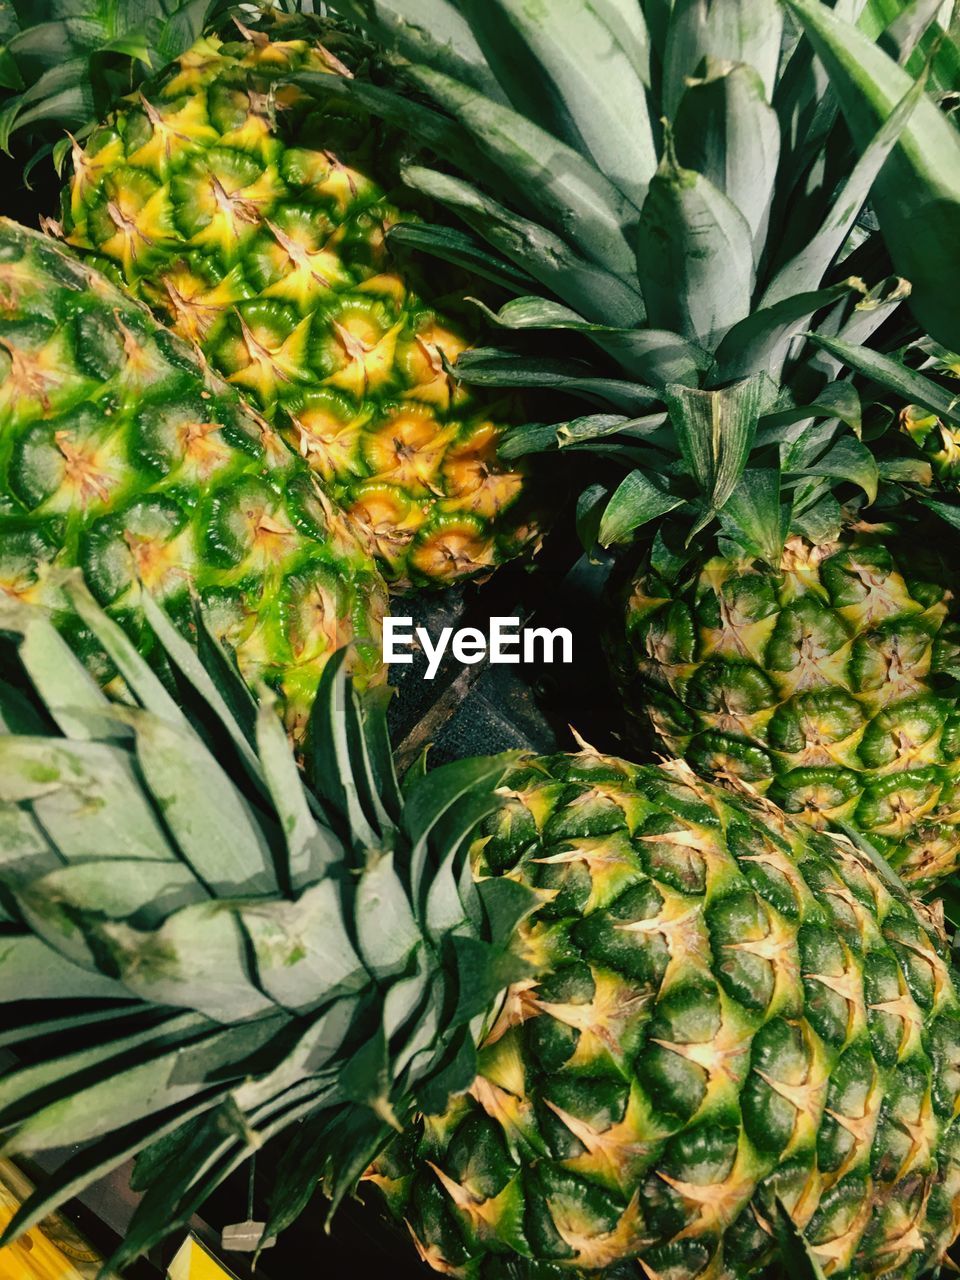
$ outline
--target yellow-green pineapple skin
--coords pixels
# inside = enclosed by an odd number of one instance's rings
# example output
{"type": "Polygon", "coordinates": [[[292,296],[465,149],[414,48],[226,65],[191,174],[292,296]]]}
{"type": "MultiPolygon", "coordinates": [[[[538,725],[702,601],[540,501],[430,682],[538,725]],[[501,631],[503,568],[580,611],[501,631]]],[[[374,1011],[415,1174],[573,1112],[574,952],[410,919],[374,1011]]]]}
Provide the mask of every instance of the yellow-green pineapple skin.
{"type": "Polygon", "coordinates": [[[476,845],[476,876],[511,876],[542,891],[543,905],[526,928],[522,949],[532,968],[488,1017],[477,1079],[470,1091],[391,1146],[368,1173],[406,1224],[424,1261],[443,1274],[477,1280],[528,1274],[535,1277],[638,1276],[691,1280],[772,1275],[777,1197],[804,1232],[813,1255],[831,1280],[908,1279],[929,1270],[958,1233],[960,1169],[956,1110],[960,1092],[960,1015],[952,971],[934,927],[853,848],[792,821],[769,802],[702,783],[686,766],[641,767],[588,752],[532,761],[507,780],[501,806],[476,845]]]}
{"type": "Polygon", "coordinates": [[[194,598],[203,605],[212,630],[230,646],[250,686],[269,685],[279,695],[290,730],[302,728],[327,657],[353,642],[351,662],[361,684],[381,680],[380,627],[387,600],[384,583],[346,517],[320,492],[312,474],[228,385],[199,365],[191,350],[97,272],[48,238],[0,220],[0,590],[26,601],[59,608],[58,572],[75,565],[81,567],[93,592],[149,654],[153,642],[141,608],[143,590],[149,590],[190,633],[194,598]]]}
{"type": "Polygon", "coordinates": [[[648,569],[633,580],[622,601],[621,632],[611,645],[615,669],[635,724],[705,775],[739,776],[792,814],[816,826],[847,824],[865,834],[914,888],[929,889],[955,870],[960,858],[960,718],[956,679],[959,633],[949,571],[923,548],[896,541],[886,528],[848,530],[838,542],[816,546],[797,536],[788,541],[780,570],[714,557],[677,584],[648,569]]]}
{"type": "Polygon", "coordinates": [[[212,37],[200,42],[74,152],[72,181],[64,201],[63,231],[69,243],[111,264],[125,283],[260,408],[364,529],[390,580],[397,586],[444,584],[493,568],[538,539],[519,468],[498,462],[496,407],[472,395],[447,372],[468,342],[455,325],[423,302],[386,247],[386,231],[400,216],[370,173],[377,168],[373,131],[366,121],[324,110],[288,83],[294,73],[344,70],[325,49],[302,40],[271,40],[252,34],[227,45],[212,37]]]}

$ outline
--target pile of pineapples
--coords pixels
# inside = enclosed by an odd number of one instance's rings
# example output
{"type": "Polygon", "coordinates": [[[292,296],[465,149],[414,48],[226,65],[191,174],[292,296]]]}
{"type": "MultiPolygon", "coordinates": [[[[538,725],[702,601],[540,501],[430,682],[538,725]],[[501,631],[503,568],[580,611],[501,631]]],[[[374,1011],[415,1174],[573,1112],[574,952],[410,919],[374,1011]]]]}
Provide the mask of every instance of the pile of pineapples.
{"type": "MultiPolygon", "coordinates": [[[[433,1270],[476,1280],[646,1276],[654,1280],[742,1280],[752,1275],[910,1280],[940,1267],[960,1230],[960,988],[936,897],[960,862],[960,615],[956,601],[960,231],[960,136],[951,114],[960,68],[960,22],[943,3],[793,0],[337,0],[324,22],[271,18],[202,37],[75,139],[61,221],[42,234],[0,222],[0,1046],[17,1059],[0,1079],[4,1155],[77,1148],[9,1225],[7,1240],[132,1156],[141,1202],[115,1266],[158,1244],[270,1138],[280,1151],[265,1236],[289,1226],[321,1190],[335,1207],[362,1182],[375,1184],[433,1270]],[[561,451],[591,468],[576,518],[587,551],[619,549],[607,592],[608,651],[629,718],[679,759],[657,767],[599,755],[488,757],[395,776],[378,635],[388,591],[481,576],[538,544],[545,454],[561,451]],[[471,348],[455,290],[479,293],[500,345],[471,348]]],[[[12,38],[0,69],[10,77],[50,30],[12,38]]],[[[3,133],[31,119],[29,88],[0,117],[3,133]]]]}

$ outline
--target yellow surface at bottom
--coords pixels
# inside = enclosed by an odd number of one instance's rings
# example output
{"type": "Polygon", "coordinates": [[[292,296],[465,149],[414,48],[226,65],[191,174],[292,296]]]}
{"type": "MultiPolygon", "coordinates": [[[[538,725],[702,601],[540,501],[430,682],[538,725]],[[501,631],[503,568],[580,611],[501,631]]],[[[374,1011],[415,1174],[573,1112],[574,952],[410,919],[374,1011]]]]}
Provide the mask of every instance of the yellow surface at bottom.
{"type": "Polygon", "coordinates": [[[189,1236],[171,1263],[168,1272],[169,1280],[235,1280],[234,1275],[215,1259],[195,1237],[189,1236]]]}
{"type": "MultiPolygon", "coordinates": [[[[40,1227],[34,1227],[18,1240],[0,1251],[0,1280],[87,1280],[91,1271],[80,1272],[65,1254],[50,1240],[44,1235],[40,1227]]],[[[19,1200],[0,1181],[0,1230],[4,1229],[20,1206],[19,1200]]]]}

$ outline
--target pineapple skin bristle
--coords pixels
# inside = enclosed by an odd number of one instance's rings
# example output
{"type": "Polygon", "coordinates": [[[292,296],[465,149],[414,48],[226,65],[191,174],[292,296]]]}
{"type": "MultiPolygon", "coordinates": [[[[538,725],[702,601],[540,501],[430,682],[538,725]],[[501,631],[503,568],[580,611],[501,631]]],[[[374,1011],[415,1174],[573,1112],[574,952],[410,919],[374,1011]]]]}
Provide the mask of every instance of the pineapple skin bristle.
{"type": "Polygon", "coordinates": [[[306,40],[275,40],[252,34],[236,42],[204,38],[73,152],[73,180],[64,195],[63,231],[70,245],[96,256],[259,408],[364,530],[394,588],[446,584],[487,571],[538,542],[539,528],[528,498],[524,469],[496,458],[507,403],[489,404],[456,381],[449,370],[469,342],[459,328],[419,298],[410,267],[395,262],[385,242],[389,228],[402,217],[373,177],[379,165],[374,127],[361,118],[325,111],[288,82],[297,72],[330,73],[330,53],[306,40]]]}

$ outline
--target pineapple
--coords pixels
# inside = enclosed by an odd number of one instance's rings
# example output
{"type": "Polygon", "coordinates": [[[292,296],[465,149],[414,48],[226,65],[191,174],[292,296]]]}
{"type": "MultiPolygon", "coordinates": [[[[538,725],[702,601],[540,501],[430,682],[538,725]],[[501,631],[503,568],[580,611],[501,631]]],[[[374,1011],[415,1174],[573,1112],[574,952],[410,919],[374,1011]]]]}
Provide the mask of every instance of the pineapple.
{"type": "Polygon", "coordinates": [[[956,683],[960,639],[952,577],[943,564],[925,564],[916,549],[898,548],[889,528],[850,525],[836,541],[815,544],[797,535],[787,539],[779,565],[720,556],[671,582],[648,565],[630,581],[611,631],[612,664],[642,733],[649,723],[660,741],[706,775],[743,777],[787,811],[817,826],[846,824],[865,834],[906,880],[923,889],[934,886],[957,868],[960,813],[960,711],[956,683]]]}
{"type": "MultiPolygon", "coordinates": [[[[3,220],[0,228],[0,593],[59,609],[58,570],[80,564],[99,600],[127,627],[145,653],[154,645],[141,608],[144,589],[155,594],[188,632],[193,626],[193,600],[201,602],[217,635],[228,644],[250,684],[266,683],[278,693],[290,730],[300,733],[324,664],[332,653],[353,640],[352,665],[360,682],[381,680],[380,625],[386,605],[385,586],[350,522],[319,489],[311,473],[229,386],[199,365],[189,349],[156,323],[148,312],[50,239],[3,220]]],[[[72,637],[105,680],[115,674],[81,628],[72,637]]]]}
{"type": "MultiPolygon", "coordinates": [[[[740,775],[813,826],[847,824],[870,836],[913,883],[927,888],[960,864],[957,603],[953,574],[921,551],[943,541],[946,567],[960,514],[954,469],[960,415],[955,396],[915,365],[914,352],[960,342],[953,263],[958,252],[960,137],[930,95],[920,49],[937,45],[938,22],[893,19],[884,33],[875,7],[796,0],[533,4],[496,0],[487,5],[425,0],[412,24],[399,0],[342,0],[343,7],[394,56],[394,116],[412,92],[432,103],[431,131],[483,156],[481,171],[433,168],[408,164],[406,182],[462,217],[474,254],[526,275],[495,318],[528,341],[461,354],[455,370],[466,383],[562,387],[586,401],[555,425],[513,429],[500,453],[508,458],[557,449],[615,464],[596,471],[577,512],[584,543],[617,548],[630,581],[608,592],[615,671],[627,710],[703,772],[740,775]],[[905,403],[903,427],[928,440],[944,484],[931,493],[931,462],[899,446],[898,418],[905,403]],[[557,331],[568,348],[580,336],[579,358],[557,356],[557,331]]],[[[436,252],[446,253],[447,230],[436,228],[436,252]]]]}
{"type": "Polygon", "coordinates": [[[499,406],[466,391],[448,371],[468,341],[454,322],[418,297],[415,278],[390,254],[385,235],[401,216],[371,174],[382,168],[371,126],[355,115],[322,111],[290,81],[348,71],[334,54],[303,39],[276,39],[241,27],[241,40],[202,39],[73,151],[73,178],[65,196],[62,230],[68,242],[104,265],[257,406],[363,530],[394,588],[443,585],[492,569],[539,537],[525,490],[524,466],[498,462],[499,406]]]}
{"type": "Polygon", "coordinates": [[[935,1269],[960,1227],[960,998],[937,919],[909,898],[881,861],[791,820],[767,800],[703,783],[685,766],[641,767],[582,748],[576,755],[465,760],[395,782],[379,696],[359,703],[338,657],[324,669],[305,758],[316,792],[306,790],[269,704],[256,709],[226,663],[201,664],[149,595],[143,607],[181,680],[182,710],[75,579],[61,587],[80,619],[123,670],[134,704],[115,705],[98,690],[43,613],[9,601],[0,624],[17,646],[9,664],[15,687],[0,687],[0,808],[5,834],[0,990],[7,994],[1,1041],[26,1059],[0,1079],[0,1118],[9,1155],[83,1144],[13,1220],[6,1241],[119,1162],[139,1152],[133,1181],[144,1194],[115,1266],[183,1224],[210,1191],[260,1145],[286,1130],[266,1232],[289,1225],[321,1183],[335,1205],[363,1179],[379,1188],[433,1269],[452,1276],[638,1274],[682,1278],[774,1274],[801,1256],[837,1280],[915,1277],[935,1269]]]}

